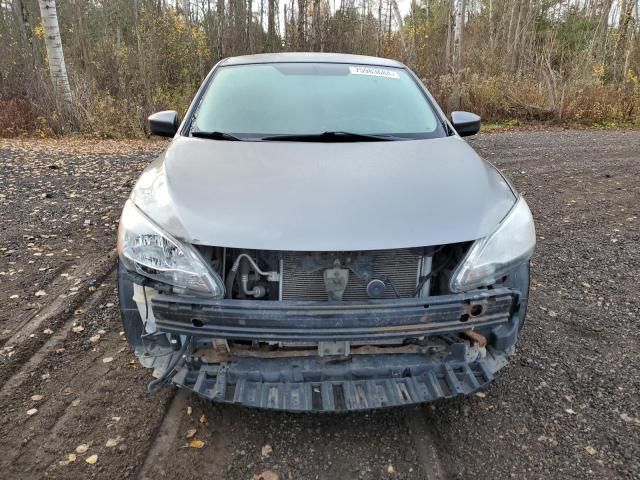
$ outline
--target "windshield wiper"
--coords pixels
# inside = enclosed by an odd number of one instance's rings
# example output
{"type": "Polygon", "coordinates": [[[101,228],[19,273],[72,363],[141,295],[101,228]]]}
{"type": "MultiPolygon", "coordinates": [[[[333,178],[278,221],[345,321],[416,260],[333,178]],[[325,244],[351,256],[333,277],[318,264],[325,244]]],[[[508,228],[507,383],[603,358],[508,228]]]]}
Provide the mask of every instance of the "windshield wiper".
{"type": "Polygon", "coordinates": [[[193,137],[211,139],[215,140],[238,141],[243,141],[243,139],[235,136],[231,134],[217,131],[209,132],[206,131],[192,130],[190,135],[193,137]]]}
{"type": "Polygon", "coordinates": [[[396,137],[392,135],[374,135],[364,134],[342,131],[327,131],[319,134],[287,134],[268,136],[263,137],[259,140],[268,141],[289,141],[312,142],[347,142],[370,141],[384,141],[403,140],[406,138],[400,137],[396,137]]]}

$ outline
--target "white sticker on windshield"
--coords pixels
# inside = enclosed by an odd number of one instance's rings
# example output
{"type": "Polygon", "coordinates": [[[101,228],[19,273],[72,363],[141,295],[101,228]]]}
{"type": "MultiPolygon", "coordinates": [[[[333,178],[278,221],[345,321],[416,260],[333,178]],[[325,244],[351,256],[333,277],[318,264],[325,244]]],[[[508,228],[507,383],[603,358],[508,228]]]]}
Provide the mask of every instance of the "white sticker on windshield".
{"type": "Polygon", "coordinates": [[[356,75],[361,75],[383,77],[388,78],[399,79],[399,75],[396,71],[387,69],[373,67],[359,66],[349,66],[350,73],[356,75]]]}

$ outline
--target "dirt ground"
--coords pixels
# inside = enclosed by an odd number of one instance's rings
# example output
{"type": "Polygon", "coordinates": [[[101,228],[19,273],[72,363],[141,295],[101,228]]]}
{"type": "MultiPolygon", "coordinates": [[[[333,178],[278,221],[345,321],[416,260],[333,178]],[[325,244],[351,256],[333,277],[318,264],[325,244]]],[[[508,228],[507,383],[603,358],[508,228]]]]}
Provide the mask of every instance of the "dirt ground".
{"type": "Polygon", "coordinates": [[[489,478],[640,478],[640,131],[630,131],[545,131],[484,134],[470,142],[489,160],[502,169],[528,201],[537,223],[538,245],[534,259],[530,309],[515,358],[488,389],[471,397],[416,407],[345,415],[306,415],[268,412],[211,404],[169,388],[148,395],[149,372],[139,366],[122,335],[115,288],[115,236],[120,209],[141,169],[164,147],[162,142],[0,140],[0,463],[2,478],[168,478],[255,479],[275,474],[281,479],[415,479],[484,477],[489,478]],[[204,442],[202,448],[184,448],[193,439],[204,442]]]}

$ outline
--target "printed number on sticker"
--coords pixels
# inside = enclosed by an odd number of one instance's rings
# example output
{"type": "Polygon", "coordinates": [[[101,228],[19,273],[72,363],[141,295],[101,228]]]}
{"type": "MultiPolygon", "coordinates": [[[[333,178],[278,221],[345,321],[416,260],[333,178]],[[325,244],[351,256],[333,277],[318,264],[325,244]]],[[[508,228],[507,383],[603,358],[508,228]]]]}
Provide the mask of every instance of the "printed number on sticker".
{"type": "Polygon", "coordinates": [[[396,71],[385,69],[372,67],[354,66],[349,67],[351,74],[357,75],[361,75],[383,77],[388,78],[399,79],[399,75],[396,71]]]}

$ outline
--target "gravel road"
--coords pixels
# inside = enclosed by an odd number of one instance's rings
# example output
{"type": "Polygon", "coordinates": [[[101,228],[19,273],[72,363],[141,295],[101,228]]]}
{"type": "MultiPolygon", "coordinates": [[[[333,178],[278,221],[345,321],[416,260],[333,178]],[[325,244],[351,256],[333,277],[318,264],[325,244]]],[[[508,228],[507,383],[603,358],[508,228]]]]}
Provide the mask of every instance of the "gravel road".
{"type": "Polygon", "coordinates": [[[130,478],[327,479],[533,478],[640,478],[640,131],[553,131],[482,134],[470,142],[490,161],[497,165],[526,197],[537,223],[538,245],[534,259],[530,309],[515,358],[488,389],[470,397],[416,407],[345,415],[300,415],[249,410],[211,404],[168,388],[150,396],[145,390],[150,374],[139,366],[123,338],[116,299],[113,248],[120,209],[141,169],[165,146],[160,142],[126,142],[75,140],[0,140],[0,449],[0,469],[2,478],[130,478]],[[203,441],[202,448],[184,448],[193,439],[203,441]]]}

